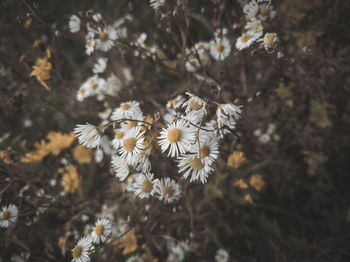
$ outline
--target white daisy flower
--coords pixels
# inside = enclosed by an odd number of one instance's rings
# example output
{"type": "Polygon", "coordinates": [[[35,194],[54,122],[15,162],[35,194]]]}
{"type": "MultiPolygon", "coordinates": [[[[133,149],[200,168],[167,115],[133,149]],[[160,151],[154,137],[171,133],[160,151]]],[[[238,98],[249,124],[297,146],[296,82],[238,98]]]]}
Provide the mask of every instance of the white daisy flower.
{"type": "Polygon", "coordinates": [[[215,39],[210,42],[210,53],[212,57],[216,60],[222,61],[223,60],[228,57],[231,51],[231,46],[230,41],[225,37],[221,37],[223,38],[216,37],[215,39]]]}
{"type": "Polygon", "coordinates": [[[230,128],[230,129],[234,129],[236,124],[236,121],[239,119],[242,112],[241,107],[243,106],[237,106],[233,104],[221,104],[218,108],[216,112],[217,118],[218,127],[221,129],[224,126],[226,126],[230,128]]]}
{"type": "Polygon", "coordinates": [[[139,155],[144,148],[144,132],[141,132],[141,128],[137,127],[132,129],[125,133],[122,144],[118,152],[119,152],[120,156],[130,162],[131,158],[137,155],[139,155]]]}
{"type": "Polygon", "coordinates": [[[186,180],[191,175],[190,182],[197,180],[199,180],[203,183],[207,183],[207,178],[209,174],[213,169],[210,166],[209,162],[203,158],[201,158],[196,154],[191,154],[189,155],[183,155],[178,158],[178,161],[179,173],[183,173],[183,176],[186,180]]]}
{"type": "Polygon", "coordinates": [[[172,248],[169,255],[168,256],[168,261],[171,262],[179,262],[183,261],[185,254],[183,250],[178,246],[176,246],[172,248]]]}
{"type": "Polygon", "coordinates": [[[92,243],[91,238],[90,236],[85,236],[78,241],[76,246],[72,249],[72,255],[73,259],[70,261],[75,262],[88,262],[91,260],[90,259],[89,255],[94,251],[94,247],[92,243]]]}
{"type": "Polygon", "coordinates": [[[115,130],[114,140],[113,138],[112,143],[112,144],[114,148],[114,149],[118,150],[123,144],[123,138],[125,134],[127,131],[122,129],[119,129],[115,130]]]}
{"type": "Polygon", "coordinates": [[[0,227],[4,228],[8,228],[16,222],[18,215],[18,208],[13,204],[9,204],[8,206],[4,206],[3,205],[2,210],[0,213],[0,227]]]}
{"type": "Polygon", "coordinates": [[[156,191],[155,186],[157,179],[153,179],[154,175],[152,173],[148,173],[144,174],[140,173],[135,175],[135,181],[133,184],[133,188],[135,195],[142,199],[145,198],[149,199],[149,197],[154,195],[156,191]]]}
{"type": "Polygon", "coordinates": [[[92,16],[92,17],[94,21],[99,22],[103,20],[101,19],[103,19],[101,14],[99,13],[97,13],[92,16]]]}
{"type": "Polygon", "coordinates": [[[221,248],[222,249],[217,250],[215,258],[216,262],[227,262],[229,258],[229,255],[227,251],[221,248]]]}
{"type": "Polygon", "coordinates": [[[245,33],[244,33],[238,38],[237,38],[235,46],[238,50],[242,50],[248,47],[256,41],[262,34],[262,32],[256,33],[253,32],[253,31],[249,31],[245,33]]]}
{"type": "Polygon", "coordinates": [[[163,128],[158,138],[158,142],[161,147],[163,153],[170,147],[168,156],[175,157],[188,151],[190,145],[194,140],[195,135],[193,129],[189,127],[187,121],[181,119],[173,123],[167,125],[167,128],[163,128]]]}
{"type": "Polygon", "coordinates": [[[201,57],[202,54],[206,54],[208,52],[209,48],[209,44],[204,42],[199,42],[194,45],[193,50],[196,54],[197,52],[200,57],[201,57]]]}
{"type": "Polygon", "coordinates": [[[122,83],[119,78],[118,78],[112,73],[107,79],[106,90],[103,92],[107,95],[114,96],[114,97],[118,96],[120,91],[122,88],[122,83]]]}
{"type": "Polygon", "coordinates": [[[79,31],[80,31],[80,27],[81,21],[79,17],[75,15],[72,15],[70,18],[69,24],[69,28],[71,33],[75,33],[79,31]]]}
{"type": "Polygon", "coordinates": [[[199,60],[195,57],[191,57],[186,61],[185,66],[187,71],[190,72],[194,72],[198,70],[199,68],[200,70],[200,64],[199,60]]]}
{"type": "Polygon", "coordinates": [[[199,142],[198,144],[198,139],[195,145],[193,145],[192,152],[196,152],[200,157],[202,159],[210,164],[214,162],[218,157],[219,153],[219,147],[218,140],[216,137],[207,135],[204,140],[200,138],[199,142]]]}
{"type": "Polygon", "coordinates": [[[28,261],[28,260],[30,256],[30,252],[22,252],[18,255],[16,254],[12,255],[11,260],[11,262],[24,262],[28,261]]]}
{"type": "Polygon", "coordinates": [[[112,109],[110,108],[105,108],[105,110],[99,113],[98,114],[99,117],[103,120],[109,119],[108,118],[110,115],[112,111],[112,109]]]}
{"type": "Polygon", "coordinates": [[[165,0],[150,0],[150,6],[155,9],[161,7],[159,6],[163,6],[165,2],[165,0]]]}
{"type": "Polygon", "coordinates": [[[106,70],[107,66],[108,58],[103,57],[99,57],[101,58],[98,58],[96,63],[93,66],[93,73],[98,74],[98,73],[102,73],[106,70]]]}
{"type": "Polygon", "coordinates": [[[188,252],[190,249],[189,245],[185,242],[184,241],[180,241],[177,245],[179,247],[185,252],[188,252]]]}
{"type": "Polygon", "coordinates": [[[265,21],[268,19],[272,19],[276,16],[277,12],[278,11],[274,10],[274,6],[269,4],[270,3],[264,3],[260,5],[259,4],[260,11],[258,17],[260,20],[265,21]]]}
{"type": "Polygon", "coordinates": [[[262,24],[260,20],[254,20],[250,22],[247,22],[246,26],[245,24],[245,29],[248,30],[248,33],[257,34],[259,35],[259,38],[262,34],[263,28],[262,24]]]}
{"type": "Polygon", "coordinates": [[[111,117],[112,120],[119,120],[125,118],[131,118],[135,115],[140,114],[138,113],[142,112],[140,108],[140,103],[136,101],[127,101],[129,102],[121,103],[120,107],[114,110],[111,117]]]}
{"type": "Polygon", "coordinates": [[[167,106],[168,108],[172,108],[176,109],[181,108],[181,107],[185,101],[185,98],[181,95],[176,96],[174,99],[168,101],[167,106]]]}
{"type": "Polygon", "coordinates": [[[206,102],[200,98],[190,93],[186,92],[186,94],[190,96],[190,99],[184,103],[182,107],[186,107],[185,113],[187,114],[186,119],[194,123],[198,123],[201,122],[206,113],[206,102]]]}
{"type": "Polygon", "coordinates": [[[156,192],[158,195],[160,200],[164,200],[165,203],[170,203],[180,198],[181,194],[181,189],[180,185],[175,182],[176,181],[168,177],[166,177],[156,181],[155,186],[156,192]]]}
{"type": "Polygon", "coordinates": [[[116,177],[118,177],[120,181],[124,181],[126,178],[130,173],[132,167],[130,166],[126,160],[116,155],[112,155],[112,159],[111,164],[112,162],[112,167],[115,173],[116,173],[116,177]]]}
{"type": "Polygon", "coordinates": [[[95,152],[95,162],[98,163],[102,162],[104,156],[103,151],[102,149],[98,148],[95,152]]]}
{"type": "Polygon", "coordinates": [[[85,49],[86,49],[85,51],[87,55],[91,55],[94,50],[96,43],[95,39],[94,38],[94,34],[93,32],[89,32],[86,36],[86,40],[85,49]]]}
{"type": "Polygon", "coordinates": [[[141,122],[144,121],[145,117],[143,115],[141,111],[139,112],[135,112],[134,116],[128,117],[133,120],[129,120],[121,123],[121,128],[124,130],[130,130],[136,127],[139,127],[143,125],[145,123],[141,122]]]}
{"type": "Polygon", "coordinates": [[[258,42],[263,42],[262,44],[266,51],[267,50],[275,48],[279,40],[277,34],[275,33],[265,33],[264,37],[263,39],[259,39],[258,42]]]}
{"type": "Polygon", "coordinates": [[[130,257],[125,261],[128,262],[143,262],[143,259],[140,257],[136,255],[130,257]]]}
{"type": "Polygon", "coordinates": [[[266,133],[264,134],[263,134],[259,137],[259,141],[263,144],[267,144],[270,140],[270,135],[266,133]]]}
{"type": "Polygon", "coordinates": [[[87,123],[86,125],[79,125],[74,129],[74,133],[75,133],[77,138],[78,138],[79,143],[86,147],[91,148],[95,148],[99,146],[101,141],[101,137],[98,130],[96,126],[92,125],[91,125],[87,123]]]}
{"type": "Polygon", "coordinates": [[[246,4],[243,8],[243,11],[246,17],[247,18],[251,20],[255,18],[257,15],[259,11],[259,6],[256,2],[255,0],[251,0],[250,2],[246,4]]]}
{"type": "Polygon", "coordinates": [[[91,238],[93,242],[93,243],[98,244],[106,242],[107,238],[111,235],[111,230],[112,226],[110,221],[108,219],[104,218],[102,219],[98,219],[92,232],[91,233],[91,238]]]}
{"type": "Polygon", "coordinates": [[[106,52],[111,48],[114,46],[114,42],[117,38],[117,33],[115,29],[111,26],[108,26],[104,28],[98,28],[98,37],[96,41],[96,48],[102,51],[106,52]]]}

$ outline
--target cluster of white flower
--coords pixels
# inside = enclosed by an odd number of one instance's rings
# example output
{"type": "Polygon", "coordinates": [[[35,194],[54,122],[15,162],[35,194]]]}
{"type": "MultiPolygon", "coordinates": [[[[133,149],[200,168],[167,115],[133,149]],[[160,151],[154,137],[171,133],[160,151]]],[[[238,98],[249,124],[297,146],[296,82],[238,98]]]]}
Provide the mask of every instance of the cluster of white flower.
{"type": "Polygon", "coordinates": [[[154,46],[150,46],[145,43],[147,38],[147,34],[145,33],[141,33],[140,35],[133,44],[136,49],[135,51],[134,49],[134,55],[137,56],[141,56],[143,59],[147,57],[155,58],[156,52],[156,47],[154,46]]]}
{"type": "Polygon", "coordinates": [[[277,33],[266,33],[263,38],[261,38],[263,34],[263,23],[269,19],[273,19],[276,15],[276,11],[273,6],[269,3],[263,3],[267,1],[262,0],[258,0],[258,4],[255,0],[251,0],[243,6],[243,11],[247,20],[245,27],[245,31],[236,41],[235,45],[238,50],[242,50],[249,47],[255,42],[263,42],[262,46],[267,50],[273,49],[276,45],[278,41],[277,33]]]}
{"type": "MultiPolygon", "coordinates": [[[[152,171],[150,159],[152,139],[158,134],[153,123],[147,121],[141,110],[139,102],[135,101],[127,101],[114,110],[109,109],[101,115],[106,122],[103,126],[97,127],[89,124],[77,126],[74,131],[80,143],[89,148],[105,147],[104,151],[109,151],[112,155],[111,165],[120,181],[127,181],[126,191],[133,192],[138,198],[145,198],[156,197],[166,203],[170,203],[180,198],[181,192],[181,187],[175,180],[169,177],[156,178],[152,171]],[[112,141],[102,134],[107,126],[114,126],[114,137],[112,141]],[[102,144],[101,137],[106,137],[102,144]]],[[[181,95],[168,102],[168,111],[164,118],[167,125],[159,132],[158,143],[162,152],[167,152],[168,156],[176,159],[178,167],[178,172],[185,179],[189,178],[190,182],[198,180],[205,184],[209,175],[213,170],[212,165],[219,155],[219,142],[223,135],[235,129],[236,122],[240,117],[242,108],[233,104],[212,104],[216,106],[216,119],[207,121],[208,102],[197,96],[187,92],[188,100],[181,95]]]]}

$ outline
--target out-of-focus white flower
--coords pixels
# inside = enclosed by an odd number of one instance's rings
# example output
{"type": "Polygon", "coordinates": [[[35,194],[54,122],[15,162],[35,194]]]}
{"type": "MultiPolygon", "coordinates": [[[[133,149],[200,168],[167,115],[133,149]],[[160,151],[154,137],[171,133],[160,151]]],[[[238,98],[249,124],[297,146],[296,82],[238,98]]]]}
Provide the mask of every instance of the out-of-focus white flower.
{"type": "Polygon", "coordinates": [[[163,6],[165,2],[165,0],[150,0],[150,6],[155,9],[161,7],[159,6],[163,6]]]}
{"type": "Polygon", "coordinates": [[[129,102],[121,103],[120,107],[114,110],[111,117],[112,120],[117,120],[125,118],[131,118],[135,115],[142,113],[141,111],[139,102],[135,101],[127,101],[129,102]]]}
{"type": "Polygon", "coordinates": [[[104,156],[103,151],[102,149],[98,148],[95,152],[95,162],[98,163],[102,162],[104,156]]]}
{"type": "Polygon", "coordinates": [[[218,37],[216,38],[210,42],[210,53],[212,57],[216,60],[222,61],[223,60],[228,57],[231,51],[231,46],[230,41],[225,37],[223,37],[221,38],[218,37]]]}
{"type": "Polygon", "coordinates": [[[259,11],[259,6],[256,2],[255,0],[251,0],[250,2],[246,4],[243,8],[243,11],[246,17],[247,18],[251,20],[255,18],[257,15],[259,11]]]}
{"type": "Polygon", "coordinates": [[[185,101],[185,98],[181,95],[176,96],[174,99],[168,101],[167,106],[168,108],[172,108],[176,109],[181,108],[181,107],[185,101]]]}
{"type": "Polygon", "coordinates": [[[179,262],[183,261],[185,254],[183,250],[179,246],[175,246],[171,248],[170,253],[168,256],[168,261],[171,262],[179,262]]]}
{"type": "Polygon", "coordinates": [[[249,31],[247,32],[250,34],[255,34],[259,35],[260,34],[259,38],[262,34],[263,28],[262,24],[260,20],[254,20],[250,22],[247,22],[246,26],[245,24],[245,29],[249,31]]]}
{"type": "Polygon", "coordinates": [[[277,12],[271,4],[267,3],[262,3],[264,4],[259,5],[260,11],[258,17],[260,20],[265,21],[268,19],[272,19],[276,16],[277,12]]]}
{"type": "Polygon", "coordinates": [[[244,49],[248,47],[256,41],[262,34],[262,32],[254,33],[253,31],[249,31],[245,33],[244,33],[238,38],[237,38],[235,46],[238,50],[240,50],[244,49]]]}
{"type": "Polygon", "coordinates": [[[129,174],[130,172],[131,167],[126,160],[116,155],[112,155],[112,167],[116,175],[116,177],[118,177],[120,181],[124,181],[129,174]]]}
{"type": "Polygon", "coordinates": [[[115,96],[115,97],[118,96],[119,93],[122,88],[122,83],[119,78],[118,78],[112,73],[107,79],[107,83],[105,92],[104,92],[106,95],[115,96]]]}
{"type": "Polygon", "coordinates": [[[101,141],[101,137],[98,131],[96,126],[92,125],[91,125],[87,123],[86,125],[77,125],[77,127],[73,130],[76,135],[80,144],[89,148],[95,148],[99,146],[101,141]]]}
{"type": "Polygon", "coordinates": [[[12,255],[11,260],[11,262],[24,262],[28,261],[28,260],[30,256],[30,252],[21,252],[21,253],[17,255],[17,254],[12,255]]]}
{"type": "Polygon", "coordinates": [[[259,141],[263,144],[267,144],[270,140],[270,135],[265,133],[266,134],[262,134],[259,138],[259,141]]]}
{"type": "Polygon", "coordinates": [[[117,38],[117,34],[115,28],[111,26],[108,26],[104,28],[98,28],[98,37],[96,41],[96,48],[102,51],[106,52],[111,48],[114,46],[114,42],[117,38]]]}
{"type": "Polygon", "coordinates": [[[96,42],[94,38],[94,34],[93,32],[89,32],[86,36],[86,42],[85,49],[86,49],[85,51],[87,55],[91,55],[94,50],[96,42]]]}
{"type": "Polygon", "coordinates": [[[102,219],[98,219],[92,232],[91,233],[91,238],[93,242],[93,243],[98,244],[106,242],[107,238],[111,235],[111,230],[112,226],[110,221],[108,219],[104,218],[102,219]]]}
{"type": "Polygon", "coordinates": [[[105,120],[106,118],[107,120],[110,115],[112,111],[112,109],[110,108],[106,108],[105,110],[99,113],[98,114],[99,117],[104,120],[105,120]]]}
{"type": "Polygon", "coordinates": [[[8,228],[16,222],[18,215],[18,208],[13,204],[9,204],[8,206],[4,206],[3,205],[2,210],[0,213],[0,227],[4,228],[8,228]]]}
{"type": "Polygon", "coordinates": [[[165,178],[162,178],[158,180],[155,184],[156,192],[158,195],[160,200],[164,200],[164,202],[169,203],[170,203],[180,198],[181,194],[181,189],[180,185],[175,182],[176,181],[168,177],[165,178]]]}
{"type": "Polygon", "coordinates": [[[147,38],[147,34],[143,33],[142,32],[135,42],[134,45],[140,49],[143,49],[141,50],[135,50],[134,53],[135,56],[140,56],[143,58],[149,57],[153,57],[154,56],[156,52],[156,48],[153,46],[149,46],[145,44],[145,42],[147,38]]]}
{"type": "Polygon", "coordinates": [[[98,73],[102,73],[106,70],[107,66],[108,58],[103,57],[99,57],[101,58],[98,58],[96,63],[93,66],[93,73],[98,74],[98,73]]]}
{"type": "Polygon", "coordinates": [[[79,31],[80,31],[80,27],[81,21],[79,17],[75,15],[73,15],[70,17],[69,26],[70,32],[75,33],[79,31]]]}
{"type": "Polygon", "coordinates": [[[227,251],[221,248],[222,249],[219,249],[216,253],[216,254],[215,258],[216,262],[227,262],[229,258],[229,255],[227,251]]]}

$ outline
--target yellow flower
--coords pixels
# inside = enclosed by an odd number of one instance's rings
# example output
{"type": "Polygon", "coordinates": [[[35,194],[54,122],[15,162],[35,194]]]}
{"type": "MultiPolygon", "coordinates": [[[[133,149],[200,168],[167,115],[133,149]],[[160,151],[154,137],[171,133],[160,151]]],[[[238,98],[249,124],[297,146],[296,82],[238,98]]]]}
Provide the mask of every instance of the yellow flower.
{"type": "Polygon", "coordinates": [[[47,138],[50,141],[48,145],[52,154],[57,155],[63,150],[70,147],[75,138],[75,136],[73,132],[69,133],[70,134],[65,134],[58,132],[56,132],[52,131],[48,133],[47,138]]]}
{"type": "Polygon", "coordinates": [[[240,151],[235,151],[230,155],[229,156],[227,161],[227,165],[230,167],[237,168],[241,166],[242,164],[246,159],[244,156],[244,153],[240,151]]]}
{"type": "Polygon", "coordinates": [[[248,193],[244,195],[244,200],[250,204],[253,204],[254,203],[252,198],[250,194],[248,193]]]}
{"type": "Polygon", "coordinates": [[[61,182],[65,192],[68,193],[74,193],[77,189],[79,185],[79,181],[80,179],[75,166],[71,165],[67,165],[66,168],[66,172],[62,175],[62,179],[61,182]]]}
{"type": "Polygon", "coordinates": [[[115,251],[119,250],[120,249],[124,249],[122,253],[123,255],[127,255],[137,250],[137,240],[136,235],[132,232],[128,232],[123,238],[123,239],[116,242],[115,243],[115,251]]]}
{"type": "Polygon", "coordinates": [[[233,185],[238,187],[242,189],[244,189],[248,188],[248,185],[244,182],[242,178],[238,180],[236,180],[233,184],[233,185]]]}
{"type": "Polygon", "coordinates": [[[31,72],[30,76],[35,76],[41,85],[45,87],[47,90],[51,90],[50,89],[45,82],[51,78],[51,75],[52,65],[48,60],[51,56],[50,52],[51,51],[47,50],[47,56],[43,58],[37,58],[37,59],[34,66],[32,66],[33,71],[31,72]]]}
{"type": "Polygon", "coordinates": [[[41,162],[44,158],[46,156],[50,153],[50,150],[44,140],[41,140],[39,144],[37,141],[34,145],[34,146],[36,149],[30,152],[26,153],[26,155],[19,160],[24,163],[41,162]]]}
{"type": "Polygon", "coordinates": [[[256,175],[252,175],[249,180],[250,185],[258,191],[259,191],[264,187],[265,183],[262,176],[258,174],[254,174],[256,175]]]}
{"type": "Polygon", "coordinates": [[[90,163],[91,161],[91,149],[87,148],[81,145],[77,145],[74,149],[73,154],[74,158],[77,162],[81,164],[86,163],[90,163]]]}

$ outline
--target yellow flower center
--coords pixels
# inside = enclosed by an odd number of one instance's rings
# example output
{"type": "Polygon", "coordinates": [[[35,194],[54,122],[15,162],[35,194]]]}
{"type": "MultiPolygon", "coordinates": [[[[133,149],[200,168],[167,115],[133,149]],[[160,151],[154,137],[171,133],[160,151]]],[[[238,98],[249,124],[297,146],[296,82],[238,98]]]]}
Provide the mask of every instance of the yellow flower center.
{"type": "Polygon", "coordinates": [[[196,111],[201,109],[203,106],[203,105],[198,103],[194,98],[190,98],[189,103],[189,107],[194,110],[196,110],[196,111]]]}
{"type": "Polygon", "coordinates": [[[171,197],[174,193],[174,191],[171,187],[167,186],[164,186],[161,190],[162,194],[164,197],[167,196],[171,197]]]}
{"type": "Polygon", "coordinates": [[[99,38],[101,42],[104,42],[108,40],[108,33],[104,32],[102,32],[99,34],[99,38]]]}
{"type": "Polygon", "coordinates": [[[203,164],[201,160],[199,158],[196,157],[192,159],[191,157],[188,162],[191,167],[196,170],[199,170],[203,168],[203,164]]]}
{"type": "Polygon", "coordinates": [[[172,129],[168,131],[167,137],[169,142],[174,143],[175,143],[180,140],[181,136],[181,130],[177,128],[172,128],[172,129]]]}
{"type": "Polygon", "coordinates": [[[255,22],[254,24],[253,22],[252,29],[256,32],[258,32],[260,27],[260,23],[259,22],[255,22]]]}
{"type": "Polygon", "coordinates": [[[5,210],[2,215],[2,218],[5,220],[9,219],[10,215],[9,211],[7,210],[5,210]]]}
{"type": "Polygon", "coordinates": [[[195,66],[195,61],[196,63],[195,59],[190,59],[189,62],[192,66],[195,66]]]}
{"type": "Polygon", "coordinates": [[[91,40],[87,40],[87,46],[90,47],[91,45],[91,40]]]}
{"type": "Polygon", "coordinates": [[[225,255],[221,254],[219,257],[221,258],[219,259],[223,259],[221,260],[225,259],[225,255]]]}
{"type": "Polygon", "coordinates": [[[83,95],[85,93],[85,89],[83,88],[81,88],[79,92],[81,92],[79,93],[83,95]]]}
{"type": "Polygon", "coordinates": [[[136,139],[132,137],[125,139],[123,145],[124,145],[124,149],[128,152],[132,152],[132,151],[134,148],[136,144],[136,139]]]}
{"type": "Polygon", "coordinates": [[[141,186],[141,190],[146,193],[148,193],[152,191],[153,187],[153,186],[152,182],[151,182],[147,180],[143,182],[141,186]]]}
{"type": "Polygon", "coordinates": [[[120,106],[120,109],[124,110],[124,111],[129,109],[130,107],[130,105],[128,104],[124,104],[120,106]]]}
{"type": "Polygon", "coordinates": [[[104,226],[100,224],[95,227],[95,231],[96,235],[100,236],[101,235],[103,234],[104,230],[104,226]]]}
{"type": "Polygon", "coordinates": [[[135,121],[128,121],[128,123],[127,124],[129,129],[130,129],[137,126],[138,123],[135,121]]]}
{"type": "Polygon", "coordinates": [[[72,252],[72,256],[74,259],[80,257],[80,256],[82,252],[82,247],[78,245],[76,245],[73,250],[72,252]]]}
{"type": "Polygon", "coordinates": [[[216,51],[220,53],[222,53],[224,49],[224,45],[223,45],[220,43],[216,45],[216,51]]]}
{"type": "Polygon", "coordinates": [[[173,99],[171,102],[174,107],[176,104],[178,104],[178,100],[177,99],[173,99]]]}
{"type": "Polygon", "coordinates": [[[207,157],[210,153],[210,148],[206,145],[205,145],[201,147],[200,150],[200,157],[207,157]]]}
{"type": "Polygon", "coordinates": [[[93,83],[91,87],[92,87],[93,90],[96,90],[98,88],[98,84],[94,83],[93,83]]]}
{"type": "Polygon", "coordinates": [[[203,44],[198,44],[197,47],[197,49],[202,49],[203,48],[203,44]]]}
{"type": "Polygon", "coordinates": [[[178,253],[173,253],[173,257],[174,259],[178,259],[179,255],[178,253]]]}
{"type": "Polygon", "coordinates": [[[120,131],[119,131],[115,134],[115,138],[119,140],[124,136],[124,133],[120,131]]]}
{"type": "Polygon", "coordinates": [[[244,43],[248,41],[251,37],[250,34],[246,34],[248,33],[244,34],[241,36],[241,41],[244,43]]]}

